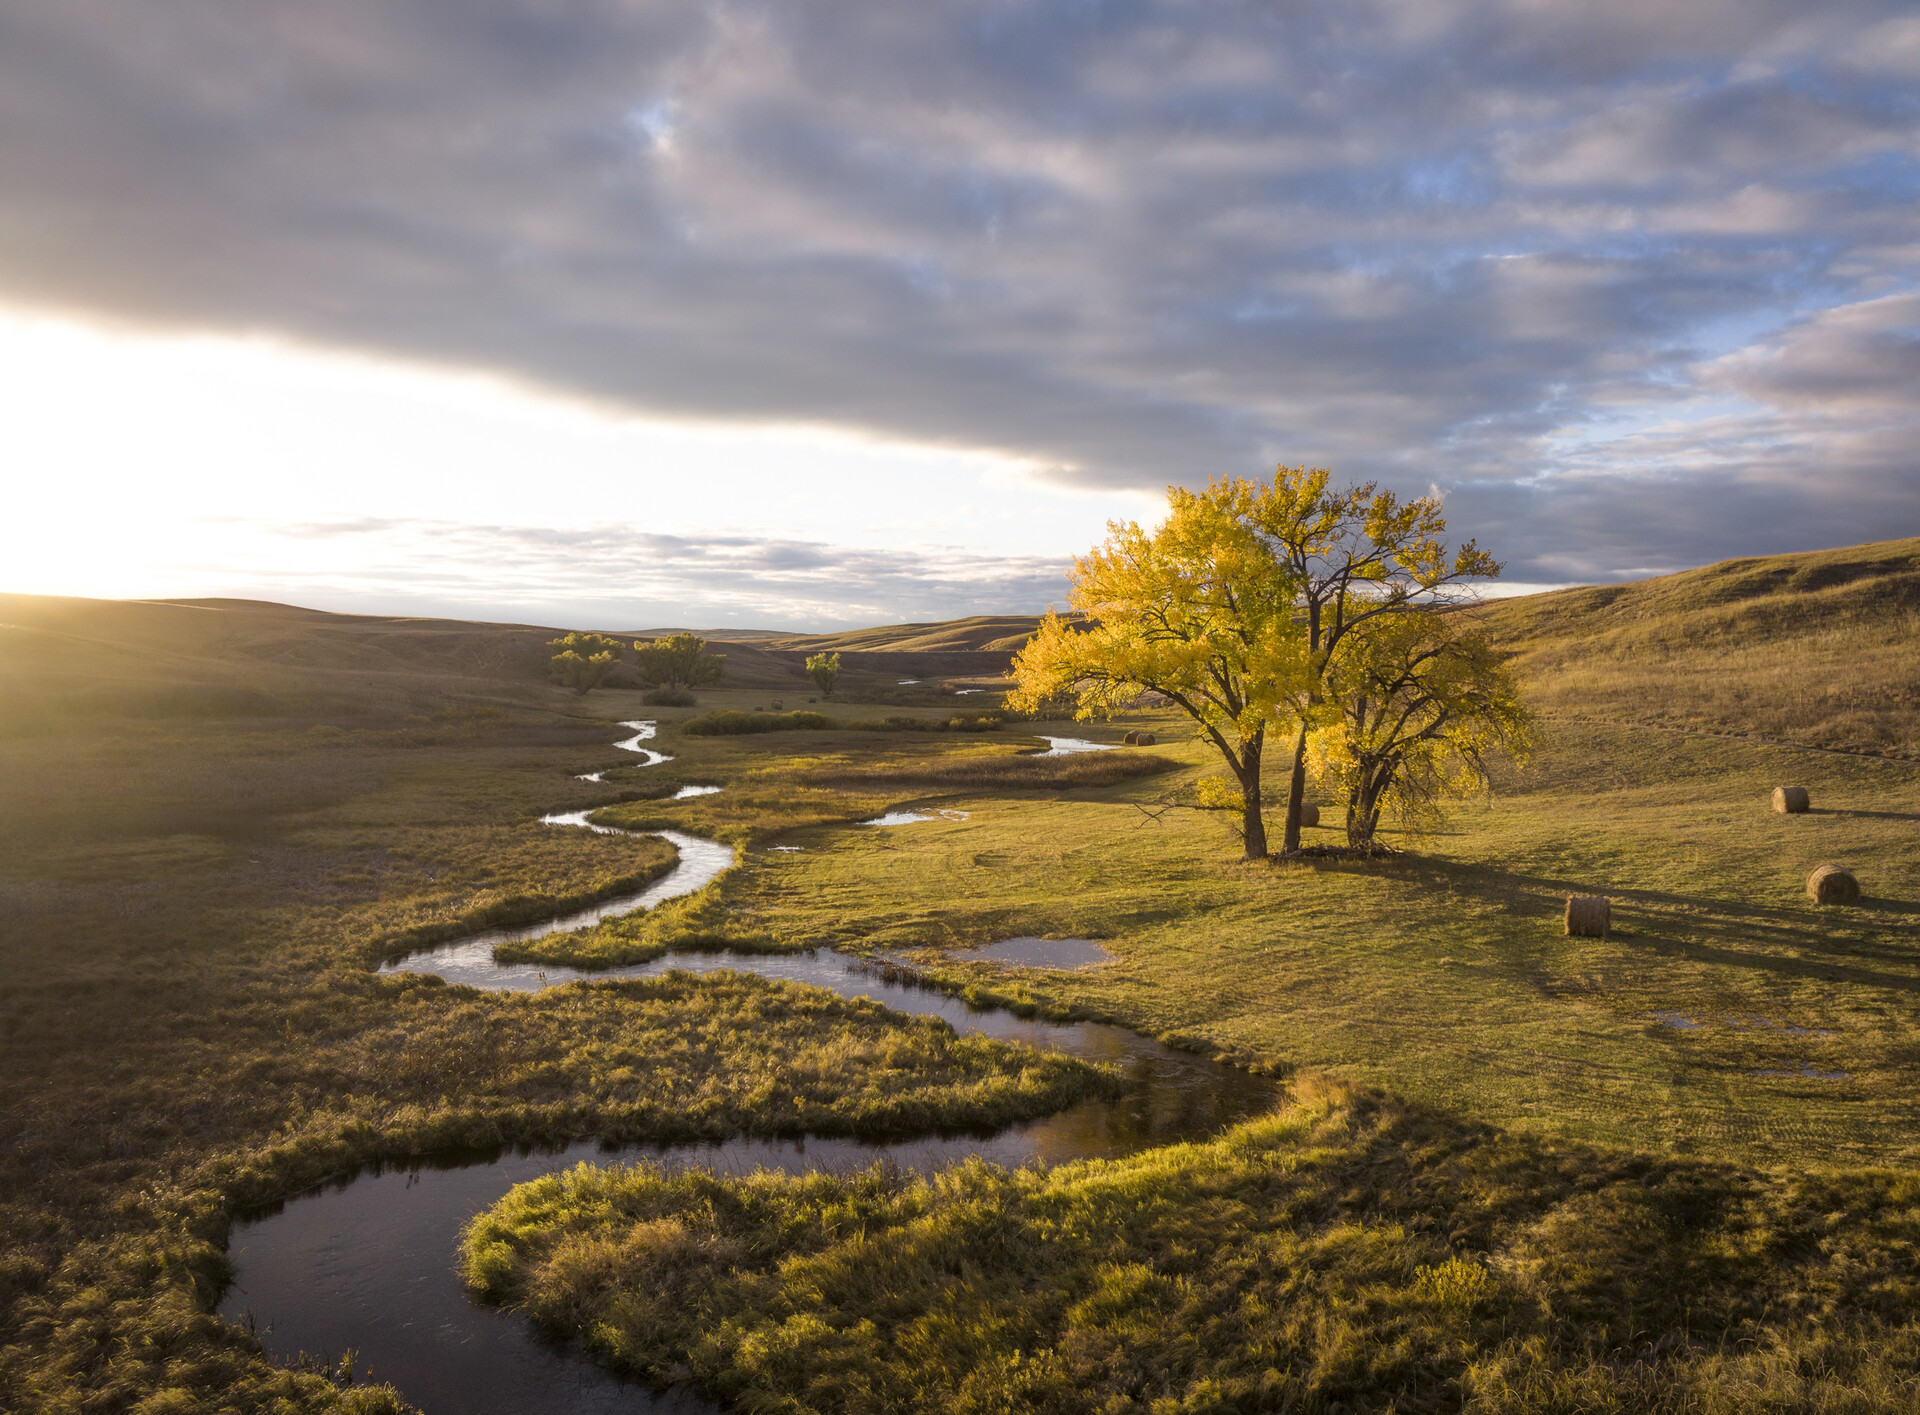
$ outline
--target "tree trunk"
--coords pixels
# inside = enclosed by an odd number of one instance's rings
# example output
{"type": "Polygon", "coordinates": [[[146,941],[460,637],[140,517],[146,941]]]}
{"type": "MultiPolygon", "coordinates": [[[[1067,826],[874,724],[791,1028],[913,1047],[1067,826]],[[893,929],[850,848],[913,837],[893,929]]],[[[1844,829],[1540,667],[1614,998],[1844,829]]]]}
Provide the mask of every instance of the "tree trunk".
{"type": "Polygon", "coordinates": [[[1283,856],[1299,853],[1302,810],[1304,803],[1305,755],[1307,728],[1302,722],[1294,748],[1287,813],[1282,850],[1283,856]]]}
{"type": "Polygon", "coordinates": [[[1256,794],[1246,793],[1243,819],[1244,861],[1254,861],[1264,859],[1268,853],[1266,833],[1260,803],[1256,794]]]}
{"type": "Polygon", "coordinates": [[[1269,854],[1261,801],[1261,761],[1264,733],[1264,728],[1246,744],[1241,761],[1235,764],[1243,799],[1243,860],[1248,861],[1263,860],[1269,854]]]}
{"type": "Polygon", "coordinates": [[[1391,781],[1391,773],[1386,774],[1383,780],[1378,772],[1363,772],[1361,783],[1350,792],[1347,826],[1348,846],[1359,848],[1371,847],[1376,833],[1385,789],[1391,781]]]}

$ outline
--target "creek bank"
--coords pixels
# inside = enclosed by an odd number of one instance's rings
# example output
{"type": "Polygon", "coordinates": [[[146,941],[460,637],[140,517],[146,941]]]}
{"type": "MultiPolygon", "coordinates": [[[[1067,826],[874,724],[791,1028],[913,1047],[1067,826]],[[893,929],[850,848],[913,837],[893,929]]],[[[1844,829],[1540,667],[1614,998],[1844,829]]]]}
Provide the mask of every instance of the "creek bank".
{"type": "MultiPolygon", "coordinates": [[[[649,1157],[676,1169],[696,1165],[718,1173],[854,1171],[883,1160],[921,1174],[973,1157],[1013,1168],[1128,1155],[1167,1144],[1205,1139],[1272,1108],[1278,1092],[1272,1081],[1103,1022],[1054,1020],[971,1004],[963,995],[828,949],[782,955],[682,954],[600,971],[495,960],[496,947],[585,927],[702,889],[736,862],[733,847],[674,831],[630,832],[595,824],[584,810],[544,816],[544,823],[612,835],[658,834],[680,852],[672,871],[643,890],[525,928],[491,930],[383,964],[380,973],[420,972],[489,991],[537,991],[564,983],[730,970],[823,988],[846,998],[870,998],[907,1015],[942,1018],[960,1033],[1031,1045],[1101,1066],[1123,1082],[1119,1092],[984,1134],[931,1134],[891,1141],[820,1137],[633,1144],[612,1148],[586,1138],[551,1151],[447,1155],[364,1172],[288,1201],[270,1214],[234,1225],[229,1243],[234,1278],[219,1311],[259,1332],[268,1349],[285,1361],[354,1350],[362,1379],[392,1382],[412,1404],[475,1415],[559,1415],[563,1412],[705,1415],[716,1408],[687,1390],[651,1391],[596,1365],[574,1348],[553,1344],[521,1317],[472,1303],[454,1264],[462,1228],[515,1185],[591,1160],[649,1157]]],[[[672,758],[641,746],[653,724],[626,723],[639,734],[619,745],[656,765],[672,758]]]]}

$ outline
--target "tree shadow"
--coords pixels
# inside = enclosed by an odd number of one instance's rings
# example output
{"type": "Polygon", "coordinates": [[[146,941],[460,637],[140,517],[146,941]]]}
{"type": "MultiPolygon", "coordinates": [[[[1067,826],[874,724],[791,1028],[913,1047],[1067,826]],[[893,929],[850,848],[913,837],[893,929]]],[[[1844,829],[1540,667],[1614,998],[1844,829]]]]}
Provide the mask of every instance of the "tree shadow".
{"type": "MultiPolygon", "coordinates": [[[[1881,971],[1872,964],[1920,969],[1920,949],[1824,937],[1817,930],[1825,916],[1809,916],[1804,909],[1643,889],[1608,888],[1604,892],[1619,906],[1659,910],[1631,932],[1615,927],[1612,937],[1659,955],[1795,978],[1841,981],[1920,994],[1920,971],[1910,974],[1881,971]],[[1663,924],[1681,929],[1693,937],[1677,937],[1663,924]]],[[[1383,862],[1393,873],[1480,900],[1549,920],[1559,913],[1566,895],[1597,893],[1591,881],[1574,881],[1492,867],[1401,855],[1383,862]]],[[[1920,904],[1864,898],[1861,906],[1903,914],[1920,914],[1920,904]]],[[[1846,922],[1842,913],[1833,922],[1846,922]]]]}

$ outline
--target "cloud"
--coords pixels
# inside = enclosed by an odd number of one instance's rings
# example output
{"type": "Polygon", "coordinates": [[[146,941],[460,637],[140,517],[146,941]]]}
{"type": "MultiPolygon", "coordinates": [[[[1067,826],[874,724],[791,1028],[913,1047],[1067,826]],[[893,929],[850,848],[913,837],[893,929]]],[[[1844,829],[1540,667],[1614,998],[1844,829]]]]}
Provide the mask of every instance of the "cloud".
{"type": "Polygon", "coordinates": [[[964,547],[925,545],[886,549],[744,535],[680,536],[625,526],[580,528],[486,525],[405,517],[312,522],[230,521],[225,529],[243,531],[251,554],[236,560],[224,539],[219,560],[201,567],[222,592],[344,609],[373,604],[405,605],[422,612],[480,613],[510,619],[638,627],[667,623],[813,629],[950,617],[960,603],[979,613],[1026,612],[1049,603],[1066,603],[1066,558],[984,555],[964,547]]]}
{"type": "MultiPolygon", "coordinates": [[[[0,14],[0,298],[179,327],[246,330],[495,372],[643,413],[842,425],[898,439],[1005,452],[1078,486],[1145,487],[1303,460],[1449,493],[1456,525],[1539,569],[1566,559],[1567,527],[1604,522],[1575,559],[1599,576],[1670,555],[1680,564],[1764,540],[1773,524],[1920,530],[1898,499],[1920,480],[1914,454],[1880,432],[1912,409],[1912,335],[1872,324],[1916,287],[1920,128],[1910,96],[1916,30],[1903,5],[1864,3],[1390,0],[1200,9],[1158,0],[1120,5],[599,0],[346,0],[320,7],[28,0],[0,14]],[[1834,512],[1830,484],[1791,489],[1798,457],[1843,457],[1851,504],[1834,512]]],[[[676,574],[725,576],[706,559],[659,550],[676,574]]]]}

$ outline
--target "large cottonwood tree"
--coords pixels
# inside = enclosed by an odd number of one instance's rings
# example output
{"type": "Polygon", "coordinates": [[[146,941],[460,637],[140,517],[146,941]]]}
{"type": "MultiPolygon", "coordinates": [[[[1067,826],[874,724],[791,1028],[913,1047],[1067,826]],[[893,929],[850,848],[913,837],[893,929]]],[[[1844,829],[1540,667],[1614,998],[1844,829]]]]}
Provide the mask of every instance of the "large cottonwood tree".
{"type": "Polygon", "coordinates": [[[1158,693],[1193,719],[1203,737],[1219,751],[1240,787],[1245,858],[1265,858],[1268,843],[1261,808],[1262,755],[1268,728],[1285,704],[1300,697],[1304,639],[1292,623],[1299,590],[1286,563],[1272,556],[1236,508],[1248,496],[1245,483],[1219,480],[1202,493],[1172,487],[1167,521],[1149,533],[1134,523],[1110,522],[1107,542],[1074,562],[1069,603],[1084,619],[1073,623],[1051,612],[1012,665],[1017,689],[1008,698],[1014,708],[1033,712],[1058,693],[1072,692],[1079,719],[1103,716],[1134,701],[1144,690],[1158,693]]]}
{"type": "Polygon", "coordinates": [[[606,675],[618,662],[622,646],[617,640],[597,634],[575,632],[547,643],[550,650],[549,676],[555,682],[571,688],[576,694],[583,695],[601,683],[606,675]]]}
{"type": "Polygon", "coordinates": [[[637,675],[645,687],[663,687],[669,691],[706,686],[718,681],[724,674],[724,655],[706,653],[706,640],[686,631],[661,639],[635,641],[637,675]]]}
{"type": "Polygon", "coordinates": [[[1502,566],[1470,540],[1450,554],[1439,538],[1446,526],[1438,496],[1404,501],[1373,482],[1332,490],[1327,469],[1281,466],[1271,481],[1243,480],[1218,484],[1230,489],[1231,515],[1256,538],[1273,568],[1267,574],[1294,594],[1299,670],[1289,678],[1281,717],[1291,719],[1295,734],[1282,854],[1299,851],[1309,732],[1337,716],[1337,686],[1347,657],[1361,653],[1370,628],[1398,615],[1421,612],[1472,597],[1470,582],[1497,576],[1502,566]]]}

